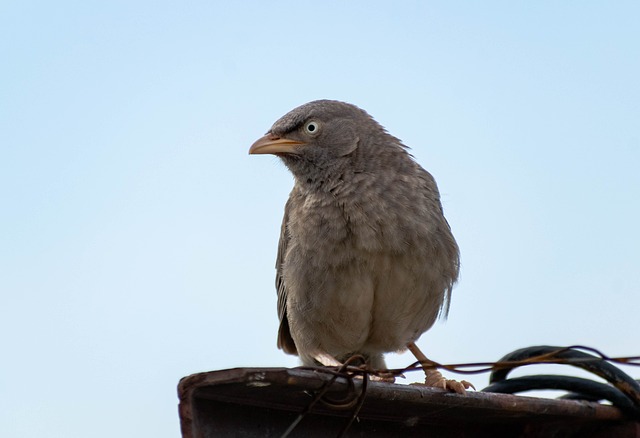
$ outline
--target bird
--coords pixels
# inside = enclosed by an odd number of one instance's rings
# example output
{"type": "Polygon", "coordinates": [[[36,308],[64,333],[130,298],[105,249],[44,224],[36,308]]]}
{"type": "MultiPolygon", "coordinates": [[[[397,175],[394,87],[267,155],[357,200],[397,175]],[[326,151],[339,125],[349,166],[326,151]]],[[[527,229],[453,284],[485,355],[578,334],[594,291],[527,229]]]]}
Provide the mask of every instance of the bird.
{"type": "Polygon", "coordinates": [[[425,384],[463,394],[471,385],[467,382],[445,379],[431,364],[414,342],[441,317],[447,317],[452,289],[458,278],[460,267],[459,249],[444,214],[437,185],[432,175],[418,164],[401,140],[393,136],[364,110],[352,104],[335,100],[316,100],[295,108],[276,121],[265,135],[250,145],[249,154],[271,154],[279,157],[294,177],[294,185],[285,206],[276,259],[277,310],[280,323],[276,345],[286,353],[298,355],[305,366],[338,366],[354,355],[363,357],[367,366],[378,371],[386,369],[384,354],[409,349],[423,365],[426,375],[425,384]]]}

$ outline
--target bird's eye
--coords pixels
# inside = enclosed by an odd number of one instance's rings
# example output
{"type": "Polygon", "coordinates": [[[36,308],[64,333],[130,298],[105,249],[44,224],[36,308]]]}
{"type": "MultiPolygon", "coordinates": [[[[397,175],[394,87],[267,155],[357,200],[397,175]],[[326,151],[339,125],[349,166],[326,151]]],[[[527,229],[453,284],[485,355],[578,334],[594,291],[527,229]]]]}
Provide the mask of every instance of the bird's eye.
{"type": "Polygon", "coordinates": [[[307,123],[304,127],[304,129],[306,133],[311,135],[315,135],[317,134],[319,130],[319,126],[318,122],[312,121],[307,123]]]}

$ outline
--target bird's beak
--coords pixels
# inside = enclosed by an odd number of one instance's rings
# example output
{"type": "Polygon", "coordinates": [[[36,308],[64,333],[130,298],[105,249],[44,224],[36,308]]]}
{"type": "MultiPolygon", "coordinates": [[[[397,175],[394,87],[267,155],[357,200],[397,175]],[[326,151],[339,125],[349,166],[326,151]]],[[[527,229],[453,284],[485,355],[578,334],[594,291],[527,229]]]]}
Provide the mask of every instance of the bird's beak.
{"type": "Polygon", "coordinates": [[[249,150],[249,154],[289,154],[296,153],[296,147],[305,144],[304,142],[283,138],[282,138],[270,133],[262,137],[252,144],[249,150]]]}

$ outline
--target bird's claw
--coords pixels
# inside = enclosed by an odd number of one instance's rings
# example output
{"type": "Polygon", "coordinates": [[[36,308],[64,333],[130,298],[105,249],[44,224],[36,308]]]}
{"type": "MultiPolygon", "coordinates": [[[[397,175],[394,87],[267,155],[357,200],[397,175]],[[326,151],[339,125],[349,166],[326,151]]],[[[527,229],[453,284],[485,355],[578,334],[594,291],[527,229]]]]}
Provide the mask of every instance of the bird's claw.
{"type": "Polygon", "coordinates": [[[469,382],[464,380],[458,381],[452,379],[448,379],[444,378],[440,372],[436,370],[433,370],[428,372],[426,376],[424,385],[431,387],[441,388],[442,389],[460,394],[466,394],[466,390],[471,388],[475,389],[474,385],[469,382]]]}

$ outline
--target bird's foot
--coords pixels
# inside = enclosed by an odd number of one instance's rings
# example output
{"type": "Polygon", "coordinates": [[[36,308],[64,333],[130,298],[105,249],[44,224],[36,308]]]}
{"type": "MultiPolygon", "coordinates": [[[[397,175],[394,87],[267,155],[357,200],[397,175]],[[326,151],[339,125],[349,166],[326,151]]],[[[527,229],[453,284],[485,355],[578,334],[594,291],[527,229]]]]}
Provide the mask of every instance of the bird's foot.
{"type": "Polygon", "coordinates": [[[424,385],[443,389],[460,394],[465,394],[467,389],[471,388],[476,389],[471,383],[464,380],[460,381],[445,379],[442,375],[434,366],[434,362],[430,361],[422,352],[415,343],[411,342],[406,346],[414,355],[418,360],[422,366],[426,376],[424,385]]]}
{"type": "Polygon", "coordinates": [[[460,394],[465,394],[467,389],[473,388],[475,391],[475,387],[469,382],[464,380],[458,381],[451,379],[447,379],[437,370],[434,369],[425,371],[426,376],[424,385],[431,387],[441,388],[451,392],[454,392],[460,394]]]}
{"type": "MultiPolygon", "coordinates": [[[[342,367],[345,365],[339,361],[333,356],[329,354],[324,353],[320,353],[313,356],[314,360],[320,364],[327,367],[342,367]]],[[[395,375],[391,373],[383,373],[369,374],[369,378],[373,381],[391,383],[395,383],[395,375]]],[[[360,368],[364,371],[371,371],[366,364],[362,364],[359,368],[360,368]]],[[[363,378],[359,375],[355,375],[356,378],[363,378]]]]}

